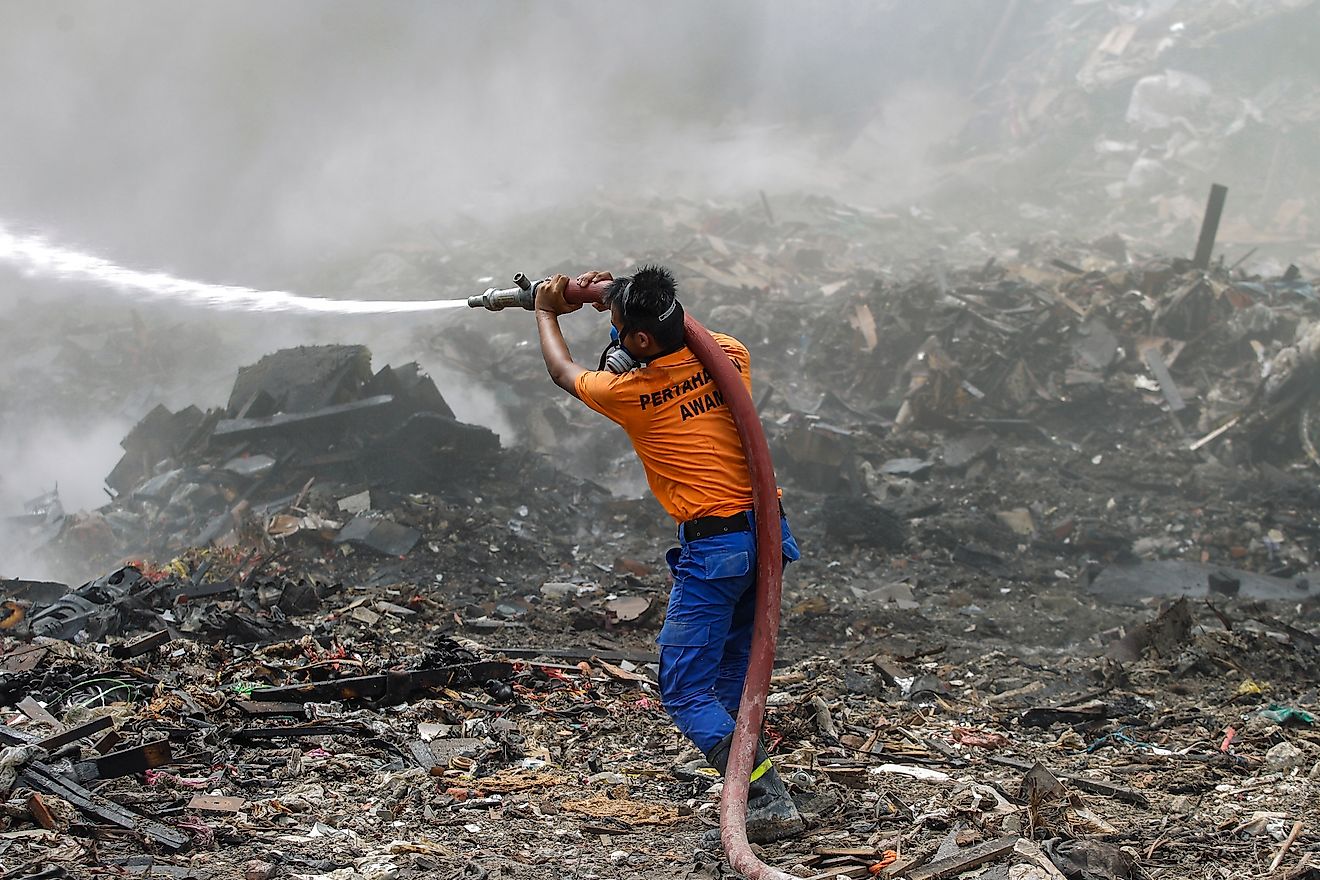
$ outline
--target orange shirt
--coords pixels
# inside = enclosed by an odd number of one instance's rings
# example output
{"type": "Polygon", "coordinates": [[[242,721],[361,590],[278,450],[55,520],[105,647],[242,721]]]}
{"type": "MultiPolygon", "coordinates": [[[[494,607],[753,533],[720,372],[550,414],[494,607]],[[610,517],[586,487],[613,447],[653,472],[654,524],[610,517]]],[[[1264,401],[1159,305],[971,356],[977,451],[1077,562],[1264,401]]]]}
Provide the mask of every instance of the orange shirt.
{"type": "MultiPolygon", "coordinates": [[[[644,467],[650,487],[665,510],[679,523],[704,516],[726,516],[752,508],[751,478],[732,416],[712,378],[687,347],[620,376],[606,371],[587,371],[576,380],[575,391],[585,404],[623,427],[644,467]]],[[[713,337],[730,356],[750,394],[751,386],[748,350],[734,338],[716,333],[713,337]]]]}

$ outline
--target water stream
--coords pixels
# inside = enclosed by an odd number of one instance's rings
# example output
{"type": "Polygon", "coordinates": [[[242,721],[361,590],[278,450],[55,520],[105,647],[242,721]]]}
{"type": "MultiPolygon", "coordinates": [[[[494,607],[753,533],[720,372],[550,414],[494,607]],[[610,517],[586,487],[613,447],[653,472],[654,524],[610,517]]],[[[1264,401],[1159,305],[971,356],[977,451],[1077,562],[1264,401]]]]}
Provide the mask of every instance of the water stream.
{"type": "Polygon", "coordinates": [[[388,301],[340,300],[304,296],[279,290],[258,290],[240,286],[213,284],[176,277],[165,273],[140,271],[124,267],[102,258],[57,246],[40,237],[14,234],[0,221],[0,263],[9,264],[28,277],[93,284],[131,296],[163,299],[216,309],[261,312],[358,315],[437,311],[466,307],[466,300],[388,301]]]}

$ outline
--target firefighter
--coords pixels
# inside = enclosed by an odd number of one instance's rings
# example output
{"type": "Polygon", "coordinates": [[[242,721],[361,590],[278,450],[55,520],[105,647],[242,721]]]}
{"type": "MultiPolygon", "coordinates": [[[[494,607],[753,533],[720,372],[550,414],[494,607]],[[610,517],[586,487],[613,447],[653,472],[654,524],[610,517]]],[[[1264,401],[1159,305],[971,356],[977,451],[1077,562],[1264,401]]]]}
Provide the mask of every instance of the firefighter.
{"type": "MultiPolygon", "coordinates": [[[[678,728],[721,774],[725,772],[749,658],[755,606],[756,553],[751,478],[731,413],[710,376],[685,344],[683,308],[677,298],[674,277],[661,266],[645,266],[629,277],[613,278],[609,272],[587,272],[577,280],[582,286],[609,281],[600,308],[611,312],[611,340],[594,371],[574,361],[559,327],[559,317],[581,307],[563,299],[569,278],[558,274],[537,288],[535,311],[541,348],[548,372],[555,384],[625,429],[642,464],[653,494],[678,524],[679,545],[665,555],[674,579],[665,620],[658,637],[661,701],[678,728]]],[[[762,745],[758,750],[749,785],[747,831],[749,841],[761,843],[796,835],[805,825],[762,745]]],[[[730,335],[713,334],[751,392],[748,349],[730,335]]],[[[799,559],[799,549],[780,508],[784,563],[799,559]]],[[[707,845],[718,843],[718,828],[706,841],[707,845]]]]}

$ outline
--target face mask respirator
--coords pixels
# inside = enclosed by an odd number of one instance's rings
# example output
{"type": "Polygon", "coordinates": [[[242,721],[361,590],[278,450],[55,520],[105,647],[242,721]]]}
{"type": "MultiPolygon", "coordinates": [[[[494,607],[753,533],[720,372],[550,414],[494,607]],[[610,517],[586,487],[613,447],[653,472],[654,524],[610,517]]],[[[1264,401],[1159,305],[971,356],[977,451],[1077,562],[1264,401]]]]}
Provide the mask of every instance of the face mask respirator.
{"type": "Polygon", "coordinates": [[[617,330],[611,325],[611,342],[602,352],[598,369],[605,370],[615,374],[627,373],[640,367],[641,363],[626,350],[622,343],[617,330]]]}

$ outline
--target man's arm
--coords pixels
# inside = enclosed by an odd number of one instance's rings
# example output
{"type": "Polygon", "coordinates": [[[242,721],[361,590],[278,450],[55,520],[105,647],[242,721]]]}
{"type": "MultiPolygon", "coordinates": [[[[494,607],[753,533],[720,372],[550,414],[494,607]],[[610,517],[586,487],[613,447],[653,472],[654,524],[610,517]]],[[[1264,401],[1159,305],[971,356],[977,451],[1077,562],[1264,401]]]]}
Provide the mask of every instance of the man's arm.
{"type": "Polygon", "coordinates": [[[559,315],[574,311],[582,306],[567,304],[563,295],[569,280],[565,275],[556,275],[537,290],[535,309],[539,340],[546,367],[555,384],[576,397],[577,393],[575,388],[578,377],[588,370],[575,362],[565,341],[558,321],[559,315]]]}

